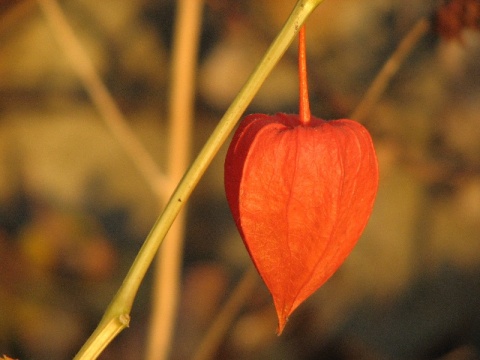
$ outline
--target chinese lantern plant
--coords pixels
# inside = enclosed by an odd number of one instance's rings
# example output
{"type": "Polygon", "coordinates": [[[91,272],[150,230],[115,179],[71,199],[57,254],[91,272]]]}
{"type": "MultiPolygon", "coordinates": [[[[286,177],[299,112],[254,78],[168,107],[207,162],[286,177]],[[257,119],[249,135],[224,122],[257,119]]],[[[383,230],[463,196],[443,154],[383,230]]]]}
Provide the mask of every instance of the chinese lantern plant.
{"type": "MultiPolygon", "coordinates": [[[[303,57],[301,77],[300,115],[253,115],[244,120],[234,137],[226,160],[227,197],[239,229],[256,266],[272,293],[279,317],[279,334],[283,329],[287,318],[297,306],[330,277],[350,251],[364,227],[372,207],[377,185],[377,165],[370,137],[362,126],[350,120],[328,122],[310,116],[303,53],[303,57]],[[257,174],[259,183],[255,184],[252,174],[257,174]]],[[[298,0],[291,14],[256,68],[238,94],[177,186],[139,251],[123,282],[95,330],[76,355],[77,360],[95,360],[113,339],[129,325],[131,309],[140,285],[146,273],[175,218],[188,199],[201,178],[263,82],[294,39],[300,26],[323,0],[298,0]]]]}
{"type": "Polygon", "coordinates": [[[272,295],[278,318],[278,335],[282,332],[289,316],[296,308],[333,275],[353,249],[366,225],[372,210],[378,187],[378,165],[371,137],[366,129],[359,123],[348,119],[328,121],[311,116],[308,98],[305,51],[305,30],[303,26],[300,32],[299,47],[300,114],[250,115],[244,119],[235,133],[227,153],[225,163],[225,187],[227,199],[240,234],[258,271],[272,295]]]}

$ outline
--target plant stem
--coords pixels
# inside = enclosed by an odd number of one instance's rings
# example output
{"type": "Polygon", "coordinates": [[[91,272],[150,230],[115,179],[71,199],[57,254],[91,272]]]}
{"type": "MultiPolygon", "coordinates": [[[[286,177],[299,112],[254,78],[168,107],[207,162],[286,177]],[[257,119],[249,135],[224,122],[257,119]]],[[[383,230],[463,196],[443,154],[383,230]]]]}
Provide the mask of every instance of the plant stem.
{"type": "Polygon", "coordinates": [[[109,324],[116,319],[128,317],[139,287],[165,236],[179,212],[193,191],[216,154],[235,126],[238,120],[259,89],[266,78],[285,52],[295,37],[299,29],[310,14],[323,0],[299,0],[285,24],[248,80],[224,115],[199,154],[174,191],[163,212],[157,220],[139,252],[117,293],[105,313],[98,327],[76,356],[76,360],[95,359],[120,331],[124,329],[129,324],[119,324],[116,332],[111,331],[105,336],[109,324]]]}
{"type": "Polygon", "coordinates": [[[430,27],[430,23],[426,18],[422,18],[417,22],[402,40],[399,45],[383,66],[368,89],[360,104],[354,110],[350,117],[360,122],[365,122],[367,116],[387,87],[391,79],[396,73],[405,59],[411,52],[414,47],[418,42],[426,33],[430,27]]]}
{"type": "Polygon", "coordinates": [[[299,40],[298,49],[298,60],[299,82],[299,116],[300,120],[303,125],[309,125],[311,116],[309,101],[308,86],[307,72],[306,57],[306,48],[305,29],[305,25],[303,25],[300,30],[299,35],[298,42],[299,40]]]}
{"type": "Polygon", "coordinates": [[[232,292],[203,338],[200,345],[192,358],[194,360],[204,360],[213,359],[216,351],[230,325],[235,318],[245,302],[251,295],[259,282],[259,276],[255,267],[251,264],[236,287],[232,292]]]}
{"type": "MultiPolygon", "coordinates": [[[[195,73],[204,0],[178,0],[174,32],[173,51],[171,62],[171,85],[169,111],[169,120],[170,130],[169,135],[168,176],[173,182],[178,182],[187,168],[190,156],[192,125],[195,89],[195,73]]],[[[181,266],[185,228],[185,211],[181,211],[177,217],[166,237],[155,266],[155,278],[152,297],[152,306],[146,354],[146,360],[166,359],[168,355],[172,338],[180,290],[181,266]]]]}
{"type": "Polygon", "coordinates": [[[75,35],[62,10],[56,0],[37,0],[45,15],[56,39],[63,50],[74,70],[88,93],[106,125],[129,157],[147,182],[156,197],[166,202],[174,183],[160,172],[153,158],[134,134],[130,126],[97,72],[93,63],[75,35]]]}

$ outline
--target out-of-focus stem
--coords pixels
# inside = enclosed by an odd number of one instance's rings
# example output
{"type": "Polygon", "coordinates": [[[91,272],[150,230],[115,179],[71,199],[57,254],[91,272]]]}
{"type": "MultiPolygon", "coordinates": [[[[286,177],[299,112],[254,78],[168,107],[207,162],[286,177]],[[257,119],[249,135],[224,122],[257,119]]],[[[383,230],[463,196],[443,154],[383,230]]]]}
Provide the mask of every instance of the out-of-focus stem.
{"type": "Polygon", "coordinates": [[[147,182],[154,194],[165,202],[168,198],[174,183],[170,181],[160,172],[156,163],[134,134],[127,121],[118,107],[115,101],[102,81],[89,57],[78,40],[56,0],[37,0],[45,15],[56,39],[63,50],[74,70],[87,91],[106,125],[147,182]]]}
{"type": "Polygon", "coordinates": [[[360,103],[353,112],[350,117],[360,122],[365,122],[367,115],[378,101],[381,95],[383,94],[391,79],[397,72],[404,60],[411,52],[414,47],[428,30],[430,26],[430,22],[424,18],[419,20],[403,39],[395,51],[389,58],[375,78],[360,103]]]}
{"type": "MultiPolygon", "coordinates": [[[[172,181],[179,182],[188,165],[191,145],[191,133],[194,104],[195,74],[203,5],[204,0],[179,0],[177,3],[176,20],[174,32],[174,42],[172,59],[170,103],[169,108],[169,125],[168,176],[172,181]]],[[[146,360],[157,360],[166,359],[171,346],[179,296],[181,264],[183,252],[185,221],[185,212],[181,211],[177,217],[166,237],[155,266],[155,278],[152,297],[152,310],[146,356],[146,360]]]]}
{"type": "Polygon", "coordinates": [[[193,357],[193,360],[206,360],[214,358],[214,354],[222,340],[224,335],[227,331],[245,302],[250,298],[258,282],[259,276],[255,268],[252,264],[245,273],[240,281],[230,295],[202,340],[202,342],[193,357]]]}

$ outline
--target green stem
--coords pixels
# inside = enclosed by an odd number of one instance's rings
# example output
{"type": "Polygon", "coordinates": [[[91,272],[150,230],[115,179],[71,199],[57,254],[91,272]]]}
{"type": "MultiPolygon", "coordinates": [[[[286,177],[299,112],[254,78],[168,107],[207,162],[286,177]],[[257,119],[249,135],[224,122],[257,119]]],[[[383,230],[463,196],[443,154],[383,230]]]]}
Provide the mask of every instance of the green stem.
{"type": "Polygon", "coordinates": [[[324,0],[299,0],[283,27],[250,77],[220,121],[201,151],[180,182],[167,204],[163,212],[157,220],[134,261],[120,288],[105,313],[98,327],[80,350],[75,359],[79,360],[96,359],[107,345],[112,341],[119,332],[128,326],[129,314],[139,287],[163,240],[177,215],[189,197],[220,148],[234,128],[237,122],[273,68],[278,62],[294,39],[300,28],[311,13],[324,0]]]}

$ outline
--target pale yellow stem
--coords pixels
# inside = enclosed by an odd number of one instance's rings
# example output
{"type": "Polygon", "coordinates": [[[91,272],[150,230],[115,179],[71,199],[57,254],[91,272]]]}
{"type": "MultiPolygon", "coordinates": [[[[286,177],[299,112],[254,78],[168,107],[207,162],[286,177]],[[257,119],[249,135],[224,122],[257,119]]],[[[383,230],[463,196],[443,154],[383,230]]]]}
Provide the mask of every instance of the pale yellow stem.
{"type": "MultiPolygon", "coordinates": [[[[203,0],[178,0],[177,5],[177,14],[174,32],[174,43],[172,59],[172,69],[169,118],[170,130],[169,137],[168,172],[169,178],[176,182],[180,180],[188,165],[190,150],[195,88],[195,74],[203,5],[203,0]]],[[[166,237],[155,266],[155,280],[153,291],[152,313],[147,346],[146,360],[161,360],[166,359],[170,350],[178,304],[181,266],[183,251],[183,241],[185,225],[185,211],[181,211],[177,217],[166,237]]]]}
{"type": "Polygon", "coordinates": [[[428,20],[422,17],[407,34],[400,43],[394,52],[385,63],[368,89],[362,100],[351,115],[351,118],[360,122],[365,122],[366,118],[381,96],[384,92],[393,76],[396,74],[401,65],[414,47],[423,36],[429,30],[430,24],[428,20]]]}
{"type": "Polygon", "coordinates": [[[205,360],[212,359],[222,340],[230,327],[230,326],[246,301],[250,298],[259,280],[259,276],[255,268],[252,264],[246,272],[231,294],[219,313],[217,315],[215,319],[203,338],[201,343],[193,357],[193,360],[205,360]]]}
{"type": "Polygon", "coordinates": [[[170,181],[160,172],[156,163],[134,134],[127,121],[98,74],[91,60],[72,30],[56,0],[37,0],[45,15],[56,39],[68,58],[73,69],[77,74],[109,129],[147,182],[155,195],[164,202],[167,200],[174,183],[170,181]]]}

